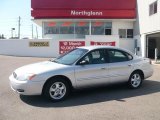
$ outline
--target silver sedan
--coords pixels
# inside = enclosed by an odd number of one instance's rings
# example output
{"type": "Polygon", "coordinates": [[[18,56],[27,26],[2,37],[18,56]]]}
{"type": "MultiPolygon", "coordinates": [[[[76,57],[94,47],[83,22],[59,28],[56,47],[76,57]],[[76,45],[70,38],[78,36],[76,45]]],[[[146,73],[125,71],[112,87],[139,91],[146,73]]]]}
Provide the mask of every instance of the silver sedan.
{"type": "Polygon", "coordinates": [[[104,46],[89,46],[87,47],[80,47],[70,51],[67,53],[55,59],[51,59],[51,60],[33,64],[24,66],[15,70],[9,78],[10,80],[10,84],[12,89],[20,94],[25,95],[39,95],[43,94],[48,98],[53,101],[59,101],[64,99],[68,96],[72,89],[81,89],[93,86],[98,86],[106,84],[111,84],[115,83],[126,82],[130,88],[135,89],[141,86],[143,80],[153,75],[153,71],[151,61],[147,58],[139,57],[126,50],[114,47],[104,46]]]}

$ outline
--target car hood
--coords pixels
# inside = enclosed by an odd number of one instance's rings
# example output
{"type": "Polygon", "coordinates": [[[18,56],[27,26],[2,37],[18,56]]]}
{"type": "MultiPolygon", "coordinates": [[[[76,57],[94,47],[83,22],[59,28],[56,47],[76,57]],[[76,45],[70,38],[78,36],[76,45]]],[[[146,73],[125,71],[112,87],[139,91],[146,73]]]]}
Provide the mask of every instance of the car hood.
{"type": "Polygon", "coordinates": [[[41,62],[27,65],[19,68],[15,70],[15,73],[20,75],[28,73],[31,73],[38,74],[53,70],[56,70],[67,67],[67,65],[59,64],[54,62],[48,61],[43,61],[45,62],[41,62]]]}

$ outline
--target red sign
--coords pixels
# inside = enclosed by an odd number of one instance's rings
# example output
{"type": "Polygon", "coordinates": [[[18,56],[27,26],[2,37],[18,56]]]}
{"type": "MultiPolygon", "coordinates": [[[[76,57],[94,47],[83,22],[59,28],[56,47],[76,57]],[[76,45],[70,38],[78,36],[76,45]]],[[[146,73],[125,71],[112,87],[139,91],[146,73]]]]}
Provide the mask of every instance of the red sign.
{"type": "Polygon", "coordinates": [[[62,9],[66,9],[64,8],[71,9],[91,9],[102,10],[109,9],[118,10],[125,9],[123,10],[135,9],[136,7],[136,0],[31,0],[31,7],[34,9],[57,9],[55,8],[62,9]]]}
{"type": "Polygon", "coordinates": [[[114,42],[96,42],[92,41],[91,40],[90,45],[98,45],[111,46],[115,46],[116,44],[115,40],[114,42]]]}
{"type": "Polygon", "coordinates": [[[59,53],[62,54],[63,54],[69,51],[70,50],[71,50],[77,47],[84,46],[85,46],[85,41],[59,41],[59,53]]]}
{"type": "Polygon", "coordinates": [[[113,19],[131,19],[135,18],[136,14],[137,13],[133,10],[66,10],[68,9],[64,10],[60,10],[56,9],[52,10],[49,9],[45,10],[47,9],[43,9],[41,10],[33,10],[32,13],[31,13],[34,18],[88,18],[92,19],[96,18],[109,19],[109,18],[111,19],[115,18],[113,19]]]}
{"type": "Polygon", "coordinates": [[[136,1],[138,0],[31,0],[31,4],[32,12],[31,10],[32,17],[42,19],[47,19],[52,18],[50,19],[59,18],[85,18],[94,19],[98,18],[107,19],[135,19],[136,17],[136,1]]]}

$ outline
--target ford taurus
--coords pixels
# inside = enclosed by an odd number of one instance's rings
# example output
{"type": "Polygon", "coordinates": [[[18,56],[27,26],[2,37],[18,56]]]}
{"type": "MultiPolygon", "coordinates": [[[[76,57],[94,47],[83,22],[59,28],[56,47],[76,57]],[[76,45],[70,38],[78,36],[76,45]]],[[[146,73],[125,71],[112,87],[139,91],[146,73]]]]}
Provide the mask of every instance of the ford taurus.
{"type": "Polygon", "coordinates": [[[9,78],[10,80],[10,84],[12,89],[20,94],[25,95],[40,95],[42,94],[53,101],[59,101],[64,99],[68,96],[72,89],[86,88],[88,87],[101,85],[122,82],[126,82],[130,88],[135,89],[141,86],[143,80],[151,76],[153,73],[151,62],[148,58],[139,57],[128,51],[120,48],[105,46],[87,46],[85,47],[79,47],[70,51],[67,53],[55,59],[51,59],[51,60],[33,64],[24,66],[17,69],[11,74],[9,78]]]}

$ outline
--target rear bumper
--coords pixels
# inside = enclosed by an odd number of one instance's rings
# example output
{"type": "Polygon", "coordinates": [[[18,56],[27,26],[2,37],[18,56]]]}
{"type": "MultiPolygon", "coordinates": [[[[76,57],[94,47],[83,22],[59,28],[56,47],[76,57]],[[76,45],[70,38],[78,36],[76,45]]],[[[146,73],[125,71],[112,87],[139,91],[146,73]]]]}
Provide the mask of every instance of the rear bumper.
{"type": "Polygon", "coordinates": [[[144,72],[144,79],[151,77],[153,74],[153,68],[151,66],[150,68],[142,72],[144,72]]]}
{"type": "Polygon", "coordinates": [[[25,95],[41,95],[43,86],[44,85],[44,81],[39,82],[35,82],[26,80],[27,81],[22,81],[16,80],[13,76],[12,74],[9,78],[10,80],[10,85],[12,90],[20,94],[25,95]]]}

